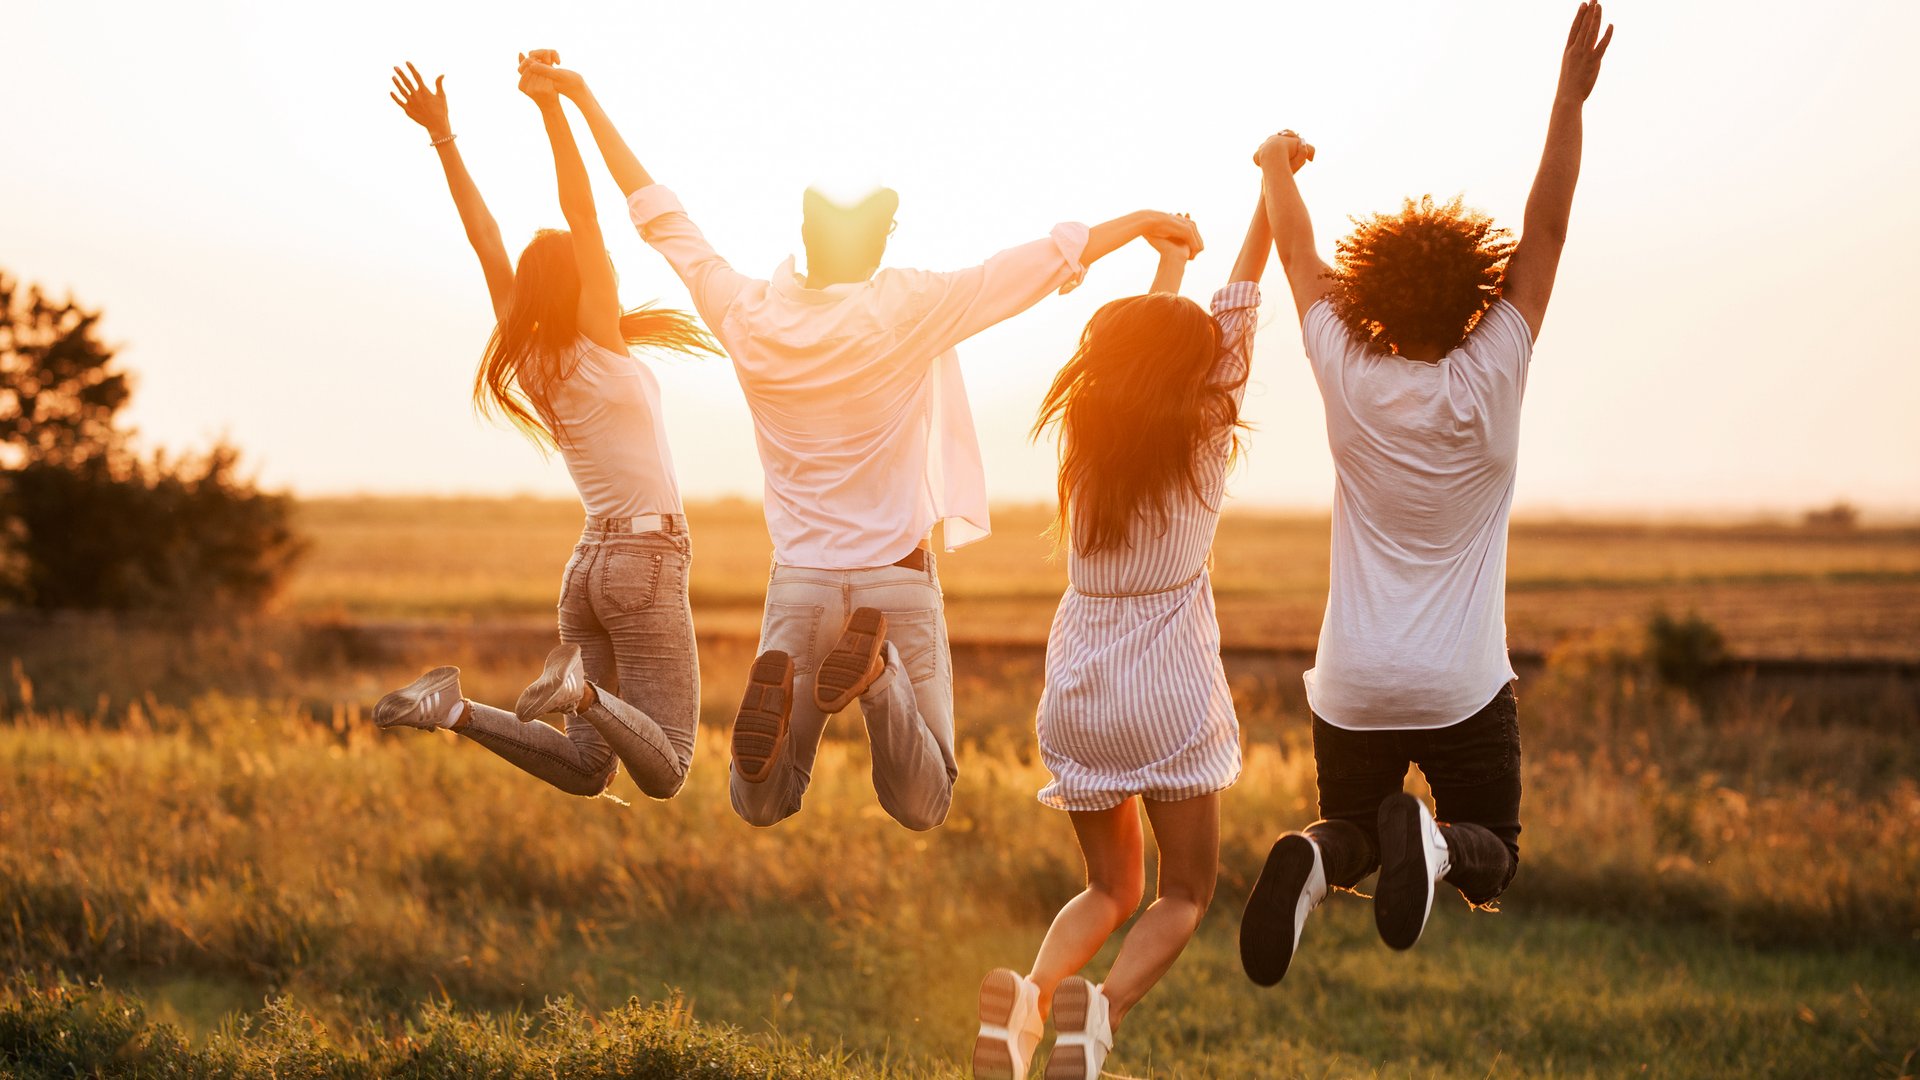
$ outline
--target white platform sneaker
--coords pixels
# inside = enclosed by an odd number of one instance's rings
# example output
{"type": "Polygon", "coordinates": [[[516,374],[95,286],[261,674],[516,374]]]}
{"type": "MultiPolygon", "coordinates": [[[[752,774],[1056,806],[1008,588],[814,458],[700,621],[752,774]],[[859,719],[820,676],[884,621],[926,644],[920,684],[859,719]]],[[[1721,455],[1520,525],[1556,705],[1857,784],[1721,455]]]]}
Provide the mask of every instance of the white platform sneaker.
{"type": "Polygon", "coordinates": [[[523,722],[529,722],[550,713],[561,712],[570,714],[576,711],[585,694],[587,684],[580,646],[562,643],[551,650],[545,661],[542,674],[521,693],[515,707],[515,714],[523,722]]]}
{"type": "Polygon", "coordinates": [[[1107,1000],[1099,987],[1075,975],[1063,981],[1055,992],[1051,1011],[1057,1035],[1044,1071],[1044,1080],[1097,1080],[1113,1044],[1107,1000]]]}
{"type": "Polygon", "coordinates": [[[1025,1080],[1032,1056],[1042,1038],[1044,1025],[1039,1009],[1039,988],[1032,982],[1007,968],[991,971],[982,982],[979,997],[980,1027],[973,1054],[973,1077],[977,1080],[1025,1080]]]}
{"type": "Polygon", "coordinates": [[[1417,798],[1403,792],[1391,796],[1382,803],[1377,816],[1381,863],[1375,899],[1376,925],[1384,942],[1394,949],[1407,950],[1419,940],[1432,907],[1436,884],[1451,869],[1448,844],[1427,806],[1417,798]]]}
{"type": "Polygon", "coordinates": [[[1259,986],[1273,986],[1283,979],[1298,948],[1307,915],[1323,901],[1328,891],[1322,856],[1317,844],[1304,833],[1289,833],[1276,840],[1248,899],[1240,926],[1239,947],[1244,971],[1259,986]]]}
{"type": "Polygon", "coordinates": [[[463,697],[459,682],[459,667],[444,666],[429,670],[411,683],[382,697],[376,705],[372,715],[376,725],[383,729],[402,726],[426,729],[451,728],[461,712],[463,697]]]}

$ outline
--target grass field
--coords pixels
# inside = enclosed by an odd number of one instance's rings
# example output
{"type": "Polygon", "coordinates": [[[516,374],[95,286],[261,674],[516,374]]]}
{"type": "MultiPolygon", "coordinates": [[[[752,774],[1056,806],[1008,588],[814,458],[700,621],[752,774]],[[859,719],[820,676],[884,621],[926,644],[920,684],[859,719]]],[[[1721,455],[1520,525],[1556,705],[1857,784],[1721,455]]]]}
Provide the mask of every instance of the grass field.
{"type": "MultiPolygon", "coordinates": [[[[961,1075],[978,977],[994,964],[1022,965],[1079,874],[1068,822],[1035,804],[1030,666],[959,672],[962,781],[948,825],[924,836],[898,829],[874,805],[858,718],[836,721],[803,814],[775,830],[750,830],[726,806],[724,734],[748,645],[718,641],[704,658],[706,731],[686,790],[669,804],[646,801],[623,776],[607,800],[566,798],[452,735],[376,732],[362,717],[374,696],[433,657],[343,657],[276,623],[182,636],[158,628],[67,619],[17,634],[0,744],[0,1050],[0,1075],[947,1077],[961,1075]]],[[[1920,540],[1914,533],[1538,525],[1515,529],[1513,605],[1531,604],[1552,665],[1521,687],[1527,783],[1525,863],[1497,915],[1443,902],[1418,949],[1395,955],[1377,941],[1365,900],[1338,895],[1314,918],[1300,962],[1281,988],[1258,992],[1239,972],[1233,944],[1239,906],[1273,832],[1310,821],[1314,791],[1303,717],[1269,686],[1238,682],[1248,767],[1225,804],[1221,893],[1192,949],[1128,1022],[1109,1070],[1137,1077],[1915,1076],[1920,1055],[1920,739],[1899,710],[1822,725],[1782,725],[1763,701],[1711,714],[1655,682],[1619,640],[1656,603],[1684,611],[1691,593],[1745,597],[1710,611],[1736,649],[1777,655],[1913,657],[1919,613],[1859,596],[1915,589],[1920,540]]],[[[363,500],[306,507],[317,550],[287,602],[300,618],[547,618],[572,515],[545,503],[404,505],[363,500]]],[[[1310,640],[1325,582],[1323,522],[1231,518],[1218,551],[1220,588],[1250,617],[1225,619],[1229,640],[1310,640]]],[[[1000,537],[943,563],[956,636],[1015,637],[1042,632],[1060,583],[1031,514],[1002,514],[1000,537]]],[[[766,543],[753,508],[715,506],[695,511],[697,618],[754,622],[766,543]]],[[[509,697],[538,662],[462,658],[475,696],[509,697]]]]}
{"type": "MultiPolygon", "coordinates": [[[[1725,629],[1733,650],[1746,655],[1920,657],[1920,528],[1874,528],[1822,533],[1791,525],[1671,526],[1521,520],[1512,531],[1508,617],[1512,647],[1544,652],[1569,637],[1618,623],[1639,624],[1654,604],[1698,612],[1725,629]]],[[[550,619],[560,572],[580,526],[578,503],[548,501],[349,499],[304,503],[300,523],[317,544],[286,600],[293,612],[365,618],[445,617],[550,619]]],[[[1222,522],[1213,578],[1227,644],[1312,645],[1326,597],[1328,528],[1325,518],[1229,513],[1222,522]]],[[[1065,581],[1064,562],[1049,560],[1045,511],[1011,506],[996,511],[994,536],[941,560],[954,635],[1041,642],[1065,581]]],[[[688,508],[695,555],[691,587],[703,627],[755,631],[771,549],[757,504],[716,502],[688,508]]]]}

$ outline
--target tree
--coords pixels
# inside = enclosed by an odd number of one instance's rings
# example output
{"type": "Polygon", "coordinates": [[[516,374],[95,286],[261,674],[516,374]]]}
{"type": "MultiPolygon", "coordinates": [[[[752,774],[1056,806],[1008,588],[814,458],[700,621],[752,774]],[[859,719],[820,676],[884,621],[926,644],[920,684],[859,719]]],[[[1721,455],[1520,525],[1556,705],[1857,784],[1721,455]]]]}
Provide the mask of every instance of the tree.
{"type": "Polygon", "coordinates": [[[0,595],[39,609],[157,610],[191,615],[257,609],[272,597],[306,546],[291,527],[292,501],[285,495],[260,492],[240,471],[238,450],[222,441],[201,455],[140,457],[131,447],[130,432],[115,423],[133,393],[129,376],[116,368],[114,350],[97,336],[100,315],[69,300],[55,303],[36,287],[22,291],[16,281],[0,273],[0,490],[0,525],[4,525],[5,560],[0,563],[0,595]]]}
{"type": "Polygon", "coordinates": [[[36,286],[22,292],[16,280],[0,271],[0,455],[0,463],[16,469],[30,460],[57,466],[74,466],[106,457],[124,448],[124,434],[114,429],[114,415],[130,401],[132,389],[128,375],[113,369],[114,351],[96,336],[100,312],[86,310],[71,301],[54,303],[36,286]]]}

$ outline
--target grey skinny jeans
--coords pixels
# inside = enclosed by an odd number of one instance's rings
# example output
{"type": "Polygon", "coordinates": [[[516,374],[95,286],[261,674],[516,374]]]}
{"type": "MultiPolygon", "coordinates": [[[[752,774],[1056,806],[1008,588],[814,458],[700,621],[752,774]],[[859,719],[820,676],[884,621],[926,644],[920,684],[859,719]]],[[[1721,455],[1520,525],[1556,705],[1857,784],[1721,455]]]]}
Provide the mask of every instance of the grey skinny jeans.
{"type": "Polygon", "coordinates": [[[855,570],[812,569],[774,564],[768,585],[760,651],[785,650],[794,661],[793,703],[787,740],[766,781],[751,784],[730,771],[730,799],[737,814],[755,826],[770,826],[800,810],[827,719],[814,703],[814,683],[820,663],[840,637],[849,614],[858,607],[873,607],[887,614],[889,626],[884,650],[886,670],[858,700],[870,742],[872,781],[882,808],[901,825],[916,831],[930,830],[946,820],[957,770],[954,752],[952,668],[937,570],[930,552],[924,571],[895,566],[855,570]]]}
{"type": "Polygon", "coordinates": [[[674,517],[666,530],[642,533],[611,532],[589,526],[564,571],[558,609],[559,639],[580,645],[586,677],[596,690],[596,703],[580,713],[567,714],[560,729],[541,721],[522,723],[512,712],[469,701],[468,723],[459,732],[530,773],[571,794],[593,797],[606,789],[621,762],[644,794],[656,799],[672,798],[683,784],[694,754],[699,704],[698,661],[688,591],[690,544],[682,519],[674,517]]]}

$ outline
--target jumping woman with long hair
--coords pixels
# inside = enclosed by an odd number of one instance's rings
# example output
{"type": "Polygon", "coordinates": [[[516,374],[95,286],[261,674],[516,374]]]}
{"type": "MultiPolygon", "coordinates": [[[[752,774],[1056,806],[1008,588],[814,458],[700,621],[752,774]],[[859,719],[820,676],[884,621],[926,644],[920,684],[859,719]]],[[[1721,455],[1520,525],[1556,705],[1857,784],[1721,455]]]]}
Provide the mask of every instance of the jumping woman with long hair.
{"type": "Polygon", "coordinates": [[[539,230],[514,264],[510,264],[500,233],[455,147],[441,76],[430,89],[411,63],[395,72],[395,102],[430,134],[470,243],[479,257],[497,320],[476,376],[473,398],[482,413],[506,419],[544,449],[559,449],[585,506],[586,528],[564,572],[558,611],[560,645],[550,652],[543,671],[510,712],[463,698],[457,667],[437,667],[380,700],[373,715],[379,727],[450,728],[565,792],[592,797],[604,791],[621,761],[645,794],[664,800],[679,791],[692,760],[698,712],[698,668],[687,586],[690,546],[653,373],[629,352],[634,347],[683,353],[713,352],[712,340],[688,313],[648,307],[622,312],[584,166],[552,83],[540,77],[523,78],[519,87],[538,105],[552,148],[566,230],[539,230]],[[564,717],[559,728],[539,720],[554,712],[564,717]]]}
{"type": "Polygon", "coordinates": [[[1239,728],[1219,657],[1219,633],[1207,567],[1237,432],[1270,237],[1264,211],[1255,214],[1230,280],[1212,299],[1212,313],[1177,294],[1187,254],[1175,241],[1153,240],[1162,260],[1150,294],[1115,300],[1095,312],[1072,359],[1053,381],[1033,433],[1059,430],[1057,541],[1069,549],[1069,585],[1051,627],[1036,733],[1051,778],[1039,801],[1070,814],[1086,868],[1087,887],[1059,911],[1026,977],[1000,968],[983,980],[973,1066],[976,1077],[1023,1078],[1049,1013],[1058,1034],[1044,1074],[1050,1080],[1097,1078],[1121,1019],[1177,960],[1210,903],[1217,875],[1220,793],[1240,776],[1239,728]],[[1160,855],[1157,897],[1128,934],[1103,985],[1077,974],[1139,906],[1144,890],[1143,807],[1160,855]]]}

